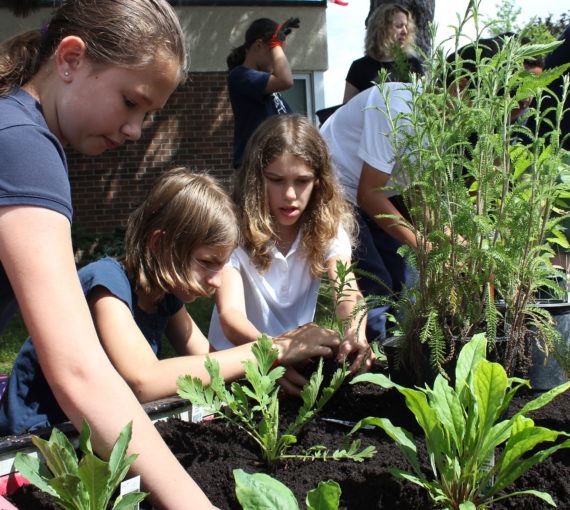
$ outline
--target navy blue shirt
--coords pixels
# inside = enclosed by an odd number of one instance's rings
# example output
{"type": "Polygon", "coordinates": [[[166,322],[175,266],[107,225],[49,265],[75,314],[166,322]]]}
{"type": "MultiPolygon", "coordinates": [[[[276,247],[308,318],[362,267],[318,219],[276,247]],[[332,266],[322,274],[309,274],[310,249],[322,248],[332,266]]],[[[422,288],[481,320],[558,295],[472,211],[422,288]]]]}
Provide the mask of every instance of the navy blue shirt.
{"type": "MultiPolygon", "coordinates": [[[[71,221],[72,217],[71,197],[66,158],[61,144],[48,128],[38,102],[26,92],[21,89],[15,89],[12,93],[0,97],[0,206],[27,205],[47,208],[59,212],[71,221]]],[[[17,309],[13,291],[2,265],[0,263],[0,333],[17,309]]]]}
{"type": "MultiPolygon", "coordinates": [[[[16,434],[54,426],[67,420],[67,418],[59,406],[45,379],[38,362],[32,339],[28,338],[19,353],[14,364],[6,390],[0,402],[0,435],[16,434]]],[[[167,294],[160,304],[156,313],[147,313],[138,307],[134,290],[122,265],[114,259],[107,257],[87,265],[78,272],[86,299],[94,288],[101,286],[122,301],[129,307],[138,326],[156,355],[160,356],[162,338],[170,317],[179,311],[184,304],[171,294],[167,294]]]]}
{"type": "Polygon", "coordinates": [[[292,111],[280,94],[276,92],[268,94],[264,93],[271,74],[242,66],[238,66],[230,71],[228,78],[229,95],[234,116],[234,167],[238,168],[241,164],[244,150],[247,142],[259,124],[272,115],[291,113],[292,111]]]}

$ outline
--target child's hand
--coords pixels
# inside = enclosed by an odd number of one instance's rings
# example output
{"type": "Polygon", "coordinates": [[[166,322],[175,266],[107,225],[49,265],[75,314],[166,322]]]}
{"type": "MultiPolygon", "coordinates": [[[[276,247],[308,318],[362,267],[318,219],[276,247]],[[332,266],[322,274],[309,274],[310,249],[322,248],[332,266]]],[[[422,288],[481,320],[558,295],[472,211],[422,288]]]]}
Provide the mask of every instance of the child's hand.
{"type": "Polygon", "coordinates": [[[279,351],[279,356],[278,360],[280,364],[293,364],[314,357],[332,357],[340,344],[340,339],[337,333],[332,330],[320,327],[313,323],[308,323],[274,338],[274,345],[279,351]]]}
{"type": "Polygon", "coordinates": [[[366,371],[370,369],[372,362],[376,358],[363,334],[359,336],[355,330],[349,329],[346,333],[344,338],[341,344],[337,358],[339,362],[344,362],[349,355],[353,355],[355,356],[349,368],[350,372],[354,373],[360,370],[366,371]]]}
{"type": "Polygon", "coordinates": [[[283,390],[287,395],[300,396],[303,386],[309,382],[296,368],[292,366],[288,366],[285,373],[283,377],[278,380],[279,384],[283,390]]]}

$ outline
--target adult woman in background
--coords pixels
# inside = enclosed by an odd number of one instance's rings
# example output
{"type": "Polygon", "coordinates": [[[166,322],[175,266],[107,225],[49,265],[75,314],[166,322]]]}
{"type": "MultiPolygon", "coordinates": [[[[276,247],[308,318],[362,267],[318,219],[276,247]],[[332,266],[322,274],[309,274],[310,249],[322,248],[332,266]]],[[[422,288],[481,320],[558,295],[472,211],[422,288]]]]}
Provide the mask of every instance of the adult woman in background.
{"type": "Polygon", "coordinates": [[[378,82],[380,70],[385,69],[388,74],[388,81],[408,82],[410,73],[422,74],[421,63],[415,55],[413,46],[415,42],[415,24],[411,12],[399,5],[388,3],[380,6],[373,12],[367,23],[367,30],[365,40],[365,56],[353,62],[347,75],[343,103],[348,101],[357,94],[372,86],[374,82],[378,82]],[[396,52],[401,52],[403,58],[398,58],[396,52]]]}

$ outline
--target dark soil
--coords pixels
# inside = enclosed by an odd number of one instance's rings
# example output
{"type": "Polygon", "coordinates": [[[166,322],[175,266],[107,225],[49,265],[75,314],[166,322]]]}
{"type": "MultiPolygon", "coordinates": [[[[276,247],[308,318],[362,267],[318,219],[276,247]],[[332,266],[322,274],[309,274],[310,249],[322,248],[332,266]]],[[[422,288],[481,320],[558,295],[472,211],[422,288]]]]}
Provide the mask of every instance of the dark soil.
{"type": "MultiPolygon", "coordinates": [[[[377,509],[406,510],[433,508],[426,494],[417,486],[393,477],[388,471],[389,467],[409,469],[405,459],[393,442],[379,429],[364,432],[358,436],[362,441],[362,446],[373,445],[379,450],[374,458],[360,463],[345,461],[334,462],[289,460],[270,470],[262,463],[258,448],[246,435],[217,421],[195,424],[174,420],[157,423],[157,428],[178,459],[215,505],[224,510],[241,508],[236,500],[232,472],[239,467],[249,473],[265,471],[286,484],[295,494],[303,509],[306,493],[322,480],[335,479],[342,488],[341,508],[355,510],[377,509]]],[[[413,417],[404,406],[403,398],[395,390],[385,391],[371,384],[343,385],[327,406],[323,416],[344,420],[355,421],[368,416],[388,417],[396,424],[418,435],[419,429],[413,417]]],[[[512,490],[536,489],[550,493],[560,509],[570,510],[570,451],[562,450],[518,479],[512,490]]],[[[346,434],[351,428],[317,419],[306,426],[298,439],[301,446],[326,445],[331,451],[346,445],[346,434]]],[[[570,392],[566,392],[542,409],[530,414],[537,425],[570,432],[570,392]]],[[[539,499],[529,496],[517,496],[493,505],[494,510],[513,509],[529,510],[551,508],[539,499]]],[[[25,502],[15,494],[9,499],[22,510],[53,507],[41,506],[27,494],[25,502]]],[[[298,404],[291,400],[281,401],[284,420],[292,417],[298,404]]],[[[514,398],[508,411],[512,414],[534,396],[522,395],[514,398]]],[[[417,440],[419,453],[427,471],[428,466],[423,443],[417,440]]]]}

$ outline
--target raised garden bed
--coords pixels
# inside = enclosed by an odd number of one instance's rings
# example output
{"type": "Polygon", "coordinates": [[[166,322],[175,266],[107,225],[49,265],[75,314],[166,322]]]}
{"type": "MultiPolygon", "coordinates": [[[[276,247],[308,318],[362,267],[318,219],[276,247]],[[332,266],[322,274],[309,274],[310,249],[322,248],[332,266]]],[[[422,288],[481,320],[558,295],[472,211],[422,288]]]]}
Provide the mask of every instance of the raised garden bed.
{"type": "MultiPolygon", "coordinates": [[[[343,461],[333,462],[289,460],[269,472],[261,462],[258,449],[244,434],[216,421],[197,424],[174,418],[156,423],[157,428],[180,461],[217,507],[224,509],[239,509],[234,490],[232,469],[240,468],[248,472],[268,472],[290,487],[300,501],[304,501],[305,494],[321,480],[335,479],[342,487],[341,509],[426,509],[432,506],[426,495],[415,485],[394,478],[387,471],[389,467],[406,468],[406,462],[392,441],[379,429],[363,432],[360,436],[364,445],[375,445],[379,453],[372,459],[359,463],[343,461]]],[[[354,421],[367,416],[389,417],[393,422],[415,433],[420,432],[413,417],[404,406],[402,397],[395,391],[386,391],[370,384],[344,385],[326,408],[326,417],[342,421],[354,421]]],[[[550,492],[560,509],[570,509],[570,452],[561,450],[521,478],[516,485],[517,489],[533,488],[550,492]]],[[[331,421],[317,420],[307,425],[298,442],[305,446],[321,444],[333,449],[341,447],[350,427],[331,421]]],[[[570,393],[562,395],[541,410],[530,414],[537,424],[558,430],[570,431],[570,393]]],[[[25,488],[9,498],[19,509],[56,508],[48,502],[39,502],[38,491],[32,488],[25,488]]],[[[529,510],[550,508],[544,502],[529,496],[521,496],[495,504],[494,509],[522,509],[529,510]]],[[[510,407],[511,414],[534,396],[522,394],[513,400],[510,407]]],[[[282,401],[284,419],[293,415],[296,403],[292,400],[282,401]]],[[[421,459],[426,462],[424,451],[420,446],[421,459]]],[[[147,503],[140,508],[151,508],[147,503]]]]}

